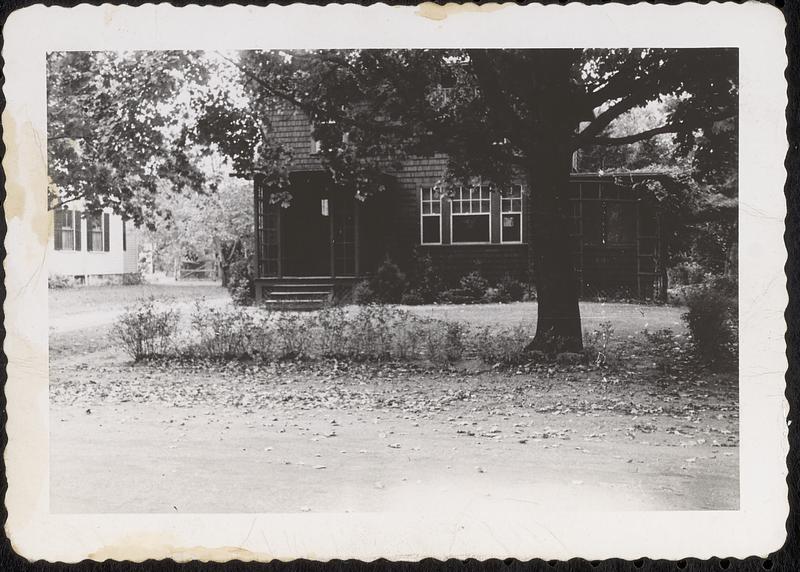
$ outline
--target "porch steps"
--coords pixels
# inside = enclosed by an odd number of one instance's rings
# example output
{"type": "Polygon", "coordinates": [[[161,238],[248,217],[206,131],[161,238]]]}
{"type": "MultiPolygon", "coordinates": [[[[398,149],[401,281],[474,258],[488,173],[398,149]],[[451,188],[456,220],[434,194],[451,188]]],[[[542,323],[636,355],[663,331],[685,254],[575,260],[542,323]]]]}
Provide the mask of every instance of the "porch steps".
{"type": "Polygon", "coordinates": [[[298,278],[296,279],[284,279],[265,286],[265,294],[261,303],[269,309],[291,311],[311,311],[320,309],[333,299],[335,285],[331,282],[298,278]]]}

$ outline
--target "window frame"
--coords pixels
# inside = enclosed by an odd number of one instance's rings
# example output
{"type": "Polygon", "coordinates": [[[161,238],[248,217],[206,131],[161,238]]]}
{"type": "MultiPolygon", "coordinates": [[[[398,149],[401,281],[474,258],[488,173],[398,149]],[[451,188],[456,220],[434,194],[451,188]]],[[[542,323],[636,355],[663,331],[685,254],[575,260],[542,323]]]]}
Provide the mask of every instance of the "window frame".
{"type": "Polygon", "coordinates": [[[488,185],[481,184],[470,187],[460,186],[456,188],[456,194],[450,197],[450,245],[484,245],[493,243],[492,222],[493,213],[491,196],[492,190],[488,185]],[[453,237],[454,233],[454,226],[453,222],[454,218],[460,216],[484,216],[487,218],[488,232],[488,239],[485,241],[454,241],[453,237]],[[489,203],[489,210],[486,212],[472,212],[472,200],[478,200],[482,205],[485,200],[489,203]],[[473,189],[478,189],[480,194],[478,199],[472,199],[472,193],[473,189]],[[470,212],[463,212],[463,203],[469,204],[470,208],[470,212]],[[454,207],[457,202],[462,212],[456,213],[454,207]],[[465,189],[468,194],[466,199],[464,197],[465,189]],[[486,192],[486,197],[482,196],[484,191],[486,192]]]}
{"type": "Polygon", "coordinates": [[[443,245],[443,194],[434,187],[420,187],[420,245],[424,246],[439,245],[443,245]],[[424,220],[426,217],[431,218],[437,217],[439,221],[439,238],[438,242],[426,242],[424,239],[424,220]],[[431,212],[426,214],[424,208],[426,203],[431,205],[431,212]],[[439,213],[433,213],[433,205],[438,203],[439,207],[439,213]],[[431,198],[425,199],[425,191],[431,192],[431,198]],[[438,193],[438,198],[433,197],[438,193]]]}
{"type": "Polygon", "coordinates": [[[58,243],[54,242],[54,250],[61,251],[79,251],[76,247],[76,236],[75,219],[80,217],[76,217],[77,212],[66,208],[56,210],[54,216],[61,217],[60,224],[53,223],[60,234],[60,239],[58,243]],[[68,249],[64,243],[65,230],[72,237],[71,241],[71,245],[68,249]],[[65,219],[69,218],[70,224],[69,226],[65,226],[65,219]]]}
{"type": "Polygon", "coordinates": [[[501,194],[500,199],[500,244],[524,244],[524,194],[522,184],[511,184],[511,190],[518,189],[519,195],[518,197],[510,195],[506,196],[501,194]],[[519,215],[519,240],[504,240],[503,235],[503,218],[505,214],[514,215],[519,215]],[[519,210],[506,210],[506,204],[510,204],[513,208],[513,200],[519,200],[519,210]]]}
{"type": "Polygon", "coordinates": [[[106,213],[101,212],[88,216],[86,219],[87,223],[86,227],[87,248],[87,252],[106,253],[110,251],[110,249],[106,243],[106,236],[110,229],[106,230],[107,224],[111,222],[106,220],[106,213]],[[95,242],[92,236],[94,232],[99,232],[100,237],[99,246],[95,242]],[[92,228],[92,220],[94,219],[98,220],[99,224],[97,230],[92,228]]]}

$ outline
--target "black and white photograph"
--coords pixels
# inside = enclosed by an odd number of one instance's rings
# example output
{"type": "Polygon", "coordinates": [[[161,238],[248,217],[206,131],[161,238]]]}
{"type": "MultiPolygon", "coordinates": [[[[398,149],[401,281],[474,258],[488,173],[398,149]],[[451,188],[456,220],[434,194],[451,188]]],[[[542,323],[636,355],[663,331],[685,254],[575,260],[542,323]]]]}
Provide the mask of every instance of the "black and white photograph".
{"type": "Polygon", "coordinates": [[[291,518],[357,515],[612,513],[734,514],[743,510],[740,406],[743,398],[740,325],[753,323],[740,295],[745,237],[741,231],[742,54],[737,45],[653,44],[564,46],[210,47],[47,49],[38,80],[47,109],[43,141],[46,188],[36,188],[39,259],[36,280],[45,285],[46,363],[46,511],[52,515],[280,515],[291,518]]]}

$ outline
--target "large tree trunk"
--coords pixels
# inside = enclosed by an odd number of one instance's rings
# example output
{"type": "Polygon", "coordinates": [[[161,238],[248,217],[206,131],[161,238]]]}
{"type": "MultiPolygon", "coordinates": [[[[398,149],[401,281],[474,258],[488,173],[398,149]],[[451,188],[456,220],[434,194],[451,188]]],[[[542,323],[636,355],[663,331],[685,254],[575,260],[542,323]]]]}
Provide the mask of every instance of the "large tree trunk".
{"type": "Polygon", "coordinates": [[[582,117],[576,89],[571,80],[571,71],[576,53],[568,50],[558,50],[539,55],[531,83],[536,104],[526,151],[529,186],[531,190],[532,222],[531,234],[533,251],[534,271],[538,302],[537,331],[528,349],[551,353],[580,351],[582,347],[582,332],[578,299],[578,286],[573,264],[569,191],[569,177],[572,166],[572,154],[571,139],[582,117]]]}
{"type": "Polygon", "coordinates": [[[570,204],[568,196],[569,184],[569,166],[570,156],[559,157],[552,153],[545,153],[547,161],[536,161],[538,168],[530,174],[533,206],[532,244],[534,257],[534,272],[538,303],[538,310],[536,336],[528,348],[550,353],[575,352],[582,350],[582,332],[578,298],[578,286],[573,264],[570,211],[570,204]]]}

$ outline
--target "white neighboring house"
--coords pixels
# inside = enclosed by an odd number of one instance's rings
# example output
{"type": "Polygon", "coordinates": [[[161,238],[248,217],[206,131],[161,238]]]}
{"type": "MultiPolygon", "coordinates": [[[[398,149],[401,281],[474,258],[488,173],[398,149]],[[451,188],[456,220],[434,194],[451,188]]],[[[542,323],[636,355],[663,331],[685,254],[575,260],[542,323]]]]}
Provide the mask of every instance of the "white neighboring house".
{"type": "Polygon", "coordinates": [[[80,206],[71,206],[51,211],[53,219],[53,233],[49,242],[47,266],[49,275],[65,277],[84,284],[122,283],[138,274],[138,260],[139,254],[138,233],[130,221],[124,221],[120,216],[107,212],[94,215],[83,212],[80,206]]]}

